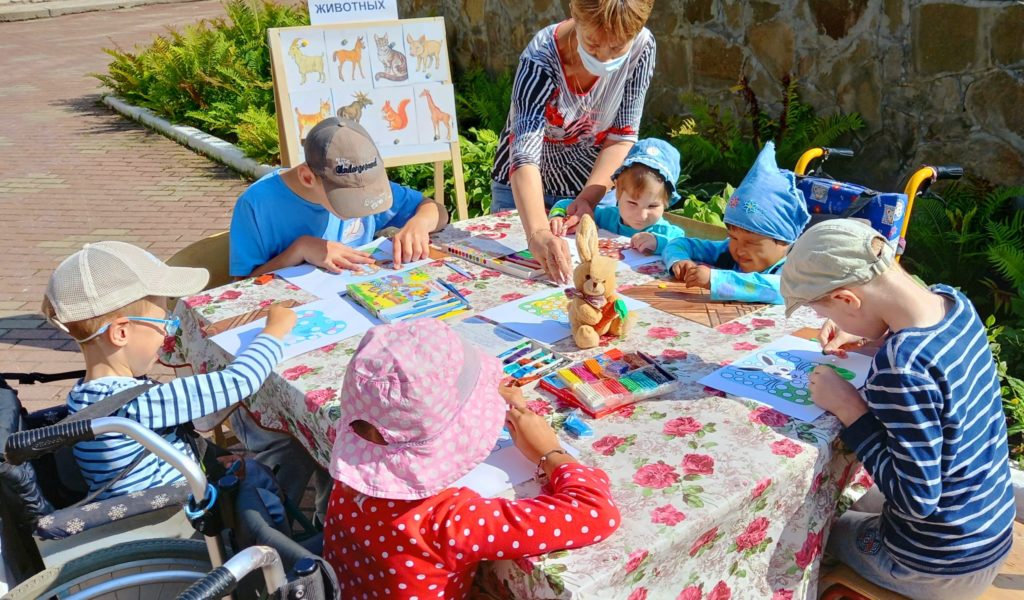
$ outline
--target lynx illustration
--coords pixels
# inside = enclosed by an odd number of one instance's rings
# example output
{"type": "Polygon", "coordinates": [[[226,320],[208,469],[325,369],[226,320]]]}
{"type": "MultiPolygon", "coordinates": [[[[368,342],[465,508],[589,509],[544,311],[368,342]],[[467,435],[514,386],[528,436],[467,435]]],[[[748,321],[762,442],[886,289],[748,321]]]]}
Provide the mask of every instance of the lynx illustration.
{"type": "Polygon", "coordinates": [[[374,34],[374,39],[376,46],[379,59],[385,70],[384,72],[379,72],[375,74],[375,80],[385,79],[392,81],[406,81],[408,77],[407,57],[399,51],[394,49],[394,43],[389,41],[387,33],[380,35],[374,34]]]}
{"type": "Polygon", "coordinates": [[[297,108],[294,109],[299,129],[299,137],[300,141],[305,140],[308,131],[321,121],[329,117],[331,108],[329,100],[321,100],[320,112],[308,114],[303,113],[297,108]]]}

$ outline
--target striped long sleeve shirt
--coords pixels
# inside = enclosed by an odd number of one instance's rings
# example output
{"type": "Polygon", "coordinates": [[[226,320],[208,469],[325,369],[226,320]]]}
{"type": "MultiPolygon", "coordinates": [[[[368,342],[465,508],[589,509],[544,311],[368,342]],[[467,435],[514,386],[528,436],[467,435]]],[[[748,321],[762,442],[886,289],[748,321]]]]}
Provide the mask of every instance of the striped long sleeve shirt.
{"type": "Polygon", "coordinates": [[[984,569],[1003,558],[1011,546],[1015,510],[1008,460],[1007,433],[996,370],[982,323],[968,299],[950,287],[938,285],[931,290],[955,301],[945,318],[933,327],[904,329],[892,335],[875,357],[863,392],[870,411],[845,430],[841,436],[862,461],[887,499],[882,516],[882,538],[891,556],[907,568],[919,572],[948,575],[968,573],[984,569]]]}
{"type": "Polygon", "coordinates": [[[509,184],[512,171],[524,165],[535,165],[540,169],[544,194],[573,199],[583,190],[605,141],[637,141],[644,100],[654,71],[656,47],[653,35],[645,27],[633,41],[626,64],[612,74],[600,77],[586,93],[575,92],[567,82],[555,38],[556,32],[563,24],[549,26],[537,33],[521,56],[513,84],[510,112],[497,149],[492,179],[500,183],[509,184]]]}
{"type": "MultiPolygon", "coordinates": [[[[131,419],[155,431],[168,430],[163,437],[176,448],[194,458],[188,443],[175,434],[173,427],[226,408],[257,391],[273,369],[282,358],[283,348],[280,340],[262,333],[224,370],[177,379],[151,388],[112,415],[131,419]]],[[[102,487],[105,482],[125,469],[144,449],[140,444],[121,434],[105,434],[93,440],[76,444],[74,448],[75,458],[91,491],[102,487]]],[[[103,499],[172,483],[183,476],[169,464],[150,453],[130,472],[97,499],[103,499]]],[[[104,377],[76,385],[69,394],[67,404],[70,412],[74,413],[111,395],[139,384],[139,380],[128,377],[104,377]]]]}

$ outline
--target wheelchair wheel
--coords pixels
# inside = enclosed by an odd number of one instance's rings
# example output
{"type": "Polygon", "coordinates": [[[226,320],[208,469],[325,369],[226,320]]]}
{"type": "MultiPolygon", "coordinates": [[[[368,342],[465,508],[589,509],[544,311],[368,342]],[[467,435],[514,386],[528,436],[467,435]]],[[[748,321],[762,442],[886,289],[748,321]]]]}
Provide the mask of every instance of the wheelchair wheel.
{"type": "Polygon", "coordinates": [[[127,600],[172,600],[192,583],[205,575],[212,569],[206,544],[199,540],[153,539],[114,546],[43,571],[21,583],[4,596],[2,600],[44,600],[56,598],[127,600]]]}

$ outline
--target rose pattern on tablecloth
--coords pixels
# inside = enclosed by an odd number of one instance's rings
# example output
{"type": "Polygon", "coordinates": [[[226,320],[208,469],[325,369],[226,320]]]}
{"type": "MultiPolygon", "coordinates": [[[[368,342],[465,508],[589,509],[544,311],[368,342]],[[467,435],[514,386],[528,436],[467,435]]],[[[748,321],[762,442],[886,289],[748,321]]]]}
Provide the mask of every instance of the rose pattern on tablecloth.
{"type": "MultiPolygon", "coordinates": [[[[821,321],[806,309],[785,320],[781,306],[771,308],[712,329],[651,309],[637,311],[637,323],[629,336],[610,345],[655,355],[684,382],[671,396],[629,406],[603,419],[590,421],[596,435],[588,440],[566,440],[581,451],[583,460],[608,472],[624,524],[613,536],[593,546],[515,560],[484,563],[479,572],[480,585],[498,598],[718,598],[814,599],[817,570],[825,532],[836,511],[851,502],[844,490],[864,491],[853,453],[836,448],[840,423],[828,414],[808,424],[754,402],[730,397],[695,383],[704,375],[762,345],[802,327],[817,326],[821,321]]],[[[337,426],[339,396],[346,365],[360,340],[357,336],[281,363],[260,391],[244,404],[263,426],[291,432],[321,464],[327,464],[337,426]]],[[[204,326],[286,299],[309,302],[316,298],[277,278],[261,286],[247,279],[188,298],[175,308],[183,324],[166,362],[221,369],[232,359],[203,336],[204,326]]],[[[456,283],[470,293],[474,311],[482,311],[546,288],[544,283],[521,280],[462,261],[459,266],[473,276],[456,283]]],[[[437,236],[445,240],[473,227],[486,231],[521,229],[514,212],[461,222],[437,236]]],[[[531,385],[524,389],[530,408],[559,424],[568,409],[531,385]]],[[[655,263],[641,272],[620,272],[620,285],[640,285],[665,274],[664,264],[655,263]]],[[[555,350],[577,360],[601,351],[580,352],[569,338],[554,345],[555,350]]],[[[451,278],[453,271],[437,260],[425,267],[434,277],[451,278]]],[[[537,484],[531,481],[516,487],[517,496],[537,494],[537,484]]]]}

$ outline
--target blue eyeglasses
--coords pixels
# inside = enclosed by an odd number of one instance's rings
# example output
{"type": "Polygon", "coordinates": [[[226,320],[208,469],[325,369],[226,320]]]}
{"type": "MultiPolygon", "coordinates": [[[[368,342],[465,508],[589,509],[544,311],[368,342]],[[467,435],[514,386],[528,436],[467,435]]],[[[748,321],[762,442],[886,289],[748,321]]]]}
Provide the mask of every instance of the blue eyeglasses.
{"type": "MultiPolygon", "coordinates": [[[[170,318],[162,319],[142,317],[123,317],[125,320],[162,324],[165,330],[167,336],[172,336],[176,334],[180,326],[180,318],[177,316],[171,316],[170,318]]],[[[109,329],[110,323],[104,325],[94,333],[86,338],[77,341],[81,343],[89,341],[102,334],[109,329]]]]}

